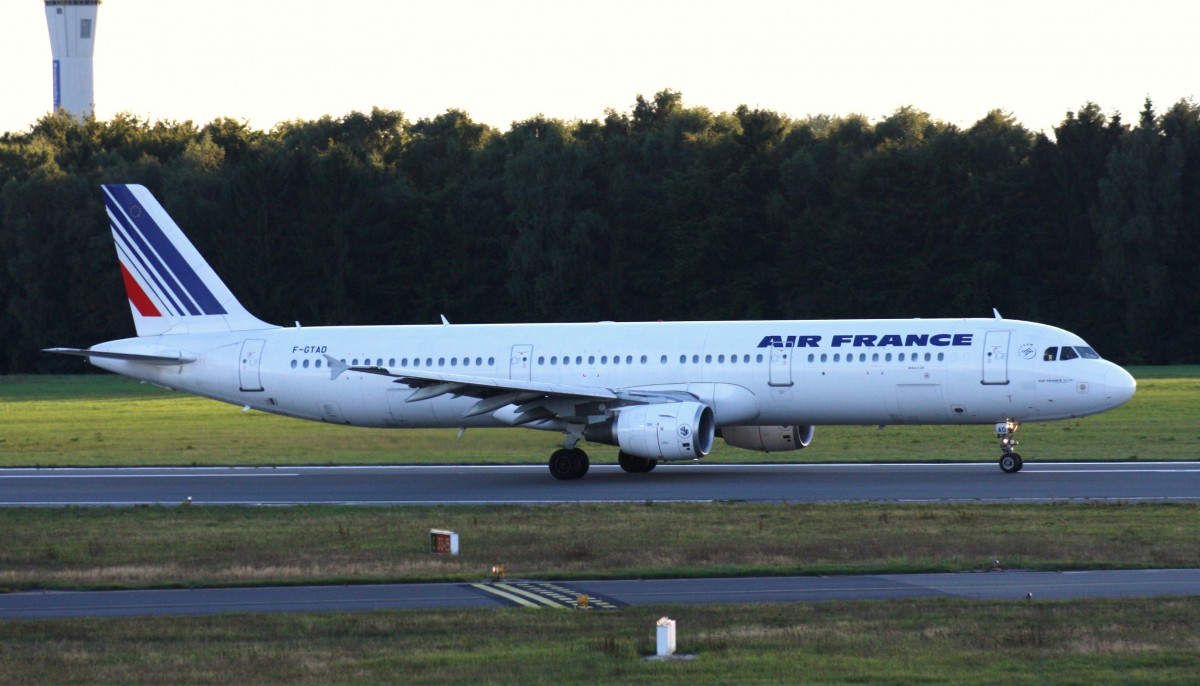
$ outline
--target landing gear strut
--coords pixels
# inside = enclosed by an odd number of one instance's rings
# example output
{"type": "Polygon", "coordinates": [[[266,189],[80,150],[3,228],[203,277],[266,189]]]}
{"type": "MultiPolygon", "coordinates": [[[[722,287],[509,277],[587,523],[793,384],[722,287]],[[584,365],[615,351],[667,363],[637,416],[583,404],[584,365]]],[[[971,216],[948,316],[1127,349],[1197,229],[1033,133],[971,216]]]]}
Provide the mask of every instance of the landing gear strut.
{"type": "Polygon", "coordinates": [[[583,450],[576,448],[563,448],[554,452],[549,461],[549,468],[552,475],[556,478],[562,480],[572,480],[581,478],[588,472],[590,464],[588,456],[583,450]]]}
{"type": "Polygon", "coordinates": [[[646,473],[652,471],[657,465],[657,460],[630,455],[622,451],[618,455],[618,461],[621,468],[628,473],[646,473]]]}
{"type": "Polygon", "coordinates": [[[1021,470],[1023,466],[1023,461],[1020,455],[1014,452],[1014,448],[1018,443],[1013,436],[1021,424],[1011,419],[996,424],[996,432],[1001,444],[1002,455],[998,464],[1004,473],[1015,473],[1021,470]]]}

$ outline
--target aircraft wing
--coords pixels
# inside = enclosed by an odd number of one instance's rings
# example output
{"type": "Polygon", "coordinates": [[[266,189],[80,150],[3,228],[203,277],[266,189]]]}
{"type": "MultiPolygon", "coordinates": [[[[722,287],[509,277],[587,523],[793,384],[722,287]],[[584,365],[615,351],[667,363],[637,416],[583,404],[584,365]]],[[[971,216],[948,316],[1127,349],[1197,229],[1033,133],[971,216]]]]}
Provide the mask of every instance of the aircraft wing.
{"type": "Polygon", "coordinates": [[[386,376],[415,389],[405,402],[417,402],[449,394],[455,397],[474,397],[480,400],[462,415],[467,418],[493,412],[510,405],[517,405],[515,426],[548,419],[579,421],[605,412],[615,406],[627,404],[639,404],[693,400],[691,395],[671,392],[630,392],[599,387],[551,383],[407,369],[392,370],[373,366],[350,366],[326,354],[332,380],[347,371],[386,376]]]}

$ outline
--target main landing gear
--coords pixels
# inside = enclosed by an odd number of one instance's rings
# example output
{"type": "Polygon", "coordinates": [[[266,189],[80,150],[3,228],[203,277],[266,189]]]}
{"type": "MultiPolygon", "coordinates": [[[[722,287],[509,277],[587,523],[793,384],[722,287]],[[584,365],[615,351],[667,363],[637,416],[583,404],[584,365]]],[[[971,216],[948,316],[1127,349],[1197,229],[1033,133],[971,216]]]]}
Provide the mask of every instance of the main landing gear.
{"type": "Polygon", "coordinates": [[[549,468],[552,475],[556,478],[562,480],[572,480],[581,478],[588,472],[590,465],[588,455],[582,449],[574,448],[562,448],[554,452],[549,461],[549,468]]]}
{"type": "Polygon", "coordinates": [[[627,473],[646,473],[652,471],[657,465],[657,460],[630,455],[622,451],[618,455],[619,466],[627,473]]]}
{"type": "Polygon", "coordinates": [[[1001,444],[1002,455],[998,464],[1004,473],[1015,473],[1021,470],[1023,466],[1023,461],[1020,455],[1014,452],[1014,448],[1018,443],[1013,436],[1021,424],[1011,419],[996,424],[996,432],[1001,444]]]}

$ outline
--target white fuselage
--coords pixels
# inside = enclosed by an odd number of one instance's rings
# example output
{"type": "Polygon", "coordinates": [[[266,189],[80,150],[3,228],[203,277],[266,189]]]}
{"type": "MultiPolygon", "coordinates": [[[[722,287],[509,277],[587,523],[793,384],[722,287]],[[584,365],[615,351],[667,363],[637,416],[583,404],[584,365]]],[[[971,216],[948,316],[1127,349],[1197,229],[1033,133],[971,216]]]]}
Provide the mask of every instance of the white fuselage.
{"type": "Polygon", "coordinates": [[[545,324],[276,328],[257,331],[153,336],[104,343],[93,350],[146,354],[177,353],[192,361],[172,366],[93,357],[93,365],[174,389],[290,417],[367,427],[476,427],[513,425],[512,407],[468,418],[463,416],[478,398],[448,395],[407,403],[414,390],[390,377],[350,370],[334,375],[327,360],[334,358],[350,366],[449,373],[610,389],[687,392],[712,407],[717,425],[858,424],[985,424],[1010,420],[1032,422],[1084,416],[1114,408],[1131,398],[1136,384],[1121,367],[1097,357],[1046,360],[1048,348],[1090,349],[1080,337],[1052,326],[1005,319],[886,320],[545,324]]]}

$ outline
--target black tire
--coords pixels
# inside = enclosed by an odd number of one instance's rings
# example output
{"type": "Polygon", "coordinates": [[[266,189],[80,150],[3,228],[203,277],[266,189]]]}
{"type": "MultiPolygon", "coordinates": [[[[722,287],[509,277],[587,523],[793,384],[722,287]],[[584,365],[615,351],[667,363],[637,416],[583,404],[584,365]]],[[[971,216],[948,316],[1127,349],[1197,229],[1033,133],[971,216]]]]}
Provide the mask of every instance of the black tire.
{"type": "Polygon", "coordinates": [[[574,450],[564,449],[557,450],[553,453],[549,461],[549,468],[550,472],[556,479],[563,480],[570,480],[579,478],[583,474],[578,474],[577,461],[574,455],[574,450]]]}
{"type": "Polygon", "coordinates": [[[1003,472],[1008,473],[1015,473],[1019,471],[1023,465],[1023,461],[1019,455],[1015,453],[1004,454],[1000,459],[999,465],[1003,472]]]}
{"type": "Polygon", "coordinates": [[[578,479],[584,476],[589,471],[590,465],[590,461],[586,452],[581,449],[576,448],[571,451],[574,453],[575,466],[577,474],[574,478],[578,479]]]}
{"type": "Polygon", "coordinates": [[[618,461],[621,468],[628,473],[646,473],[651,471],[657,466],[657,461],[652,459],[643,458],[627,454],[622,451],[618,455],[618,461]]]}

